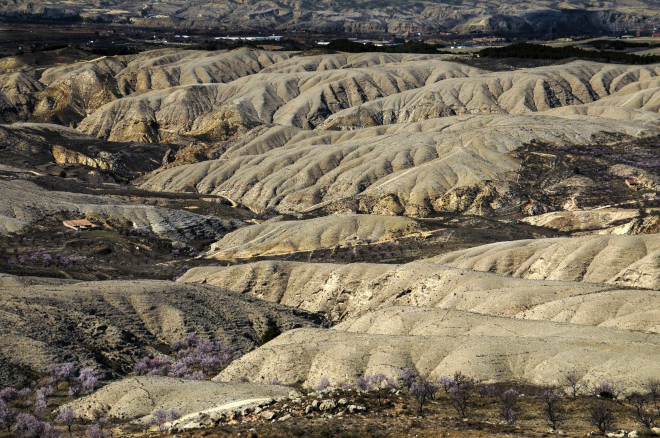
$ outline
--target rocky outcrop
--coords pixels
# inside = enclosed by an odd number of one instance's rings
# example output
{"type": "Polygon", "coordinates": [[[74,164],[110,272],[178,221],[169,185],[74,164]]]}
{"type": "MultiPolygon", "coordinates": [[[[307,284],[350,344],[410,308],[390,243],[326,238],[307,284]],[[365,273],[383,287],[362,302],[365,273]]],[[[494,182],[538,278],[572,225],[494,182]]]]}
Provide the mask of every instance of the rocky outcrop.
{"type": "Polygon", "coordinates": [[[92,158],[78,152],[69,150],[64,147],[57,145],[53,147],[52,153],[56,163],[59,164],[81,164],[90,167],[107,170],[113,170],[116,166],[116,161],[118,159],[111,154],[106,152],[101,152],[99,158],[92,158]]]}
{"type": "Polygon", "coordinates": [[[114,216],[129,221],[136,227],[147,228],[160,237],[183,242],[201,239],[218,239],[227,232],[245,225],[239,220],[226,220],[211,216],[203,216],[185,211],[132,203],[114,198],[63,192],[53,192],[45,190],[30,182],[22,180],[0,181],[0,233],[16,232],[45,218],[61,214],[84,216],[94,214],[104,217],[114,216]]]}

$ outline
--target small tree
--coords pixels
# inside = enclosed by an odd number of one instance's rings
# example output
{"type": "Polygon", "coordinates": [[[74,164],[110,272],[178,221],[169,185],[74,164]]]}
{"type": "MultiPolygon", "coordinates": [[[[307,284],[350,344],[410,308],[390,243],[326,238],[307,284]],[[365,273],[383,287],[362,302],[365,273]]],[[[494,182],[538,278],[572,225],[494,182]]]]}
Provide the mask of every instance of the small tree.
{"type": "Polygon", "coordinates": [[[404,368],[399,378],[399,379],[406,388],[406,389],[410,390],[411,387],[417,378],[419,374],[415,371],[410,369],[411,368],[404,368]]]}
{"type": "Polygon", "coordinates": [[[14,434],[21,438],[32,438],[40,436],[43,429],[43,423],[36,418],[32,415],[28,413],[21,413],[17,416],[15,424],[12,430],[14,434]]]}
{"type": "Polygon", "coordinates": [[[652,429],[658,418],[658,414],[654,407],[650,407],[652,399],[652,395],[643,395],[638,393],[634,393],[629,396],[629,401],[633,409],[633,413],[636,420],[639,424],[647,429],[652,429]]]}
{"type": "Polygon", "coordinates": [[[461,380],[457,380],[457,384],[450,389],[450,397],[454,408],[460,418],[467,418],[470,403],[470,399],[474,390],[474,383],[472,379],[461,376],[461,380]]]}
{"type": "Polygon", "coordinates": [[[427,400],[433,397],[438,388],[437,386],[428,379],[428,377],[423,376],[419,376],[415,382],[410,386],[409,394],[414,397],[418,404],[418,414],[421,416],[423,413],[423,407],[427,400]]]}
{"type": "Polygon", "coordinates": [[[381,406],[382,393],[383,385],[388,380],[386,374],[378,373],[368,377],[372,385],[372,392],[376,395],[377,399],[378,405],[381,406]]]}
{"type": "Polygon", "coordinates": [[[81,384],[83,389],[89,394],[93,393],[98,385],[97,373],[94,369],[88,368],[81,370],[79,378],[81,384]]]}
{"type": "Polygon", "coordinates": [[[1,390],[0,391],[0,399],[6,402],[14,399],[19,396],[18,395],[18,391],[14,388],[12,387],[8,387],[1,390]]]}
{"type": "Polygon", "coordinates": [[[541,395],[541,399],[543,403],[543,412],[546,419],[554,431],[558,429],[565,419],[565,412],[563,408],[560,396],[557,390],[549,388],[544,391],[541,395]]]}
{"type": "Polygon", "coordinates": [[[175,408],[172,408],[167,414],[168,421],[171,423],[172,423],[178,419],[180,418],[180,414],[178,412],[175,408]]]}
{"type": "Polygon", "coordinates": [[[57,427],[50,424],[46,422],[45,422],[43,423],[42,424],[42,430],[40,436],[40,438],[61,438],[62,434],[60,429],[57,427]]]}
{"type": "Polygon", "coordinates": [[[501,395],[502,406],[501,415],[502,418],[507,424],[512,425],[517,421],[519,417],[518,406],[518,398],[520,395],[517,391],[513,389],[509,389],[501,395]]]}
{"type": "Polygon", "coordinates": [[[655,407],[658,408],[658,404],[660,401],[660,379],[651,379],[647,381],[645,386],[647,391],[648,391],[651,398],[655,407]]]}
{"type": "Polygon", "coordinates": [[[361,377],[356,380],[355,385],[359,390],[367,392],[371,390],[372,388],[372,383],[368,375],[364,375],[366,376],[361,377]]]}
{"type": "Polygon", "coordinates": [[[167,412],[160,408],[153,412],[152,416],[151,421],[150,421],[152,425],[157,426],[158,430],[161,432],[165,430],[164,425],[167,420],[167,412]]]}
{"type": "Polygon", "coordinates": [[[72,435],[71,427],[75,424],[76,420],[76,412],[72,408],[68,406],[61,410],[55,420],[57,423],[66,426],[70,436],[72,435]]]}
{"type": "Polygon", "coordinates": [[[589,422],[592,426],[596,426],[601,433],[605,434],[607,431],[613,424],[615,420],[611,402],[600,400],[591,404],[589,408],[589,422]]]}
{"type": "Polygon", "coordinates": [[[581,377],[579,373],[575,370],[567,373],[564,377],[564,382],[567,386],[573,398],[576,398],[578,394],[581,390],[583,388],[583,384],[581,382],[581,377]]]}
{"type": "Polygon", "coordinates": [[[494,386],[482,384],[478,384],[477,386],[476,384],[476,391],[478,395],[482,398],[486,398],[490,397],[494,394],[496,390],[494,386]]]}
{"type": "Polygon", "coordinates": [[[31,403],[30,398],[32,391],[29,387],[26,387],[18,391],[18,396],[22,403],[24,408],[27,408],[32,405],[32,401],[31,403]]]}
{"type": "Polygon", "coordinates": [[[87,438],[108,438],[109,434],[102,429],[102,428],[95,424],[88,426],[86,430],[86,434],[87,438]]]}
{"type": "Polygon", "coordinates": [[[455,379],[449,376],[445,375],[444,375],[439,378],[439,379],[438,383],[440,387],[442,387],[446,394],[449,394],[450,389],[456,384],[456,383],[455,379]]]}

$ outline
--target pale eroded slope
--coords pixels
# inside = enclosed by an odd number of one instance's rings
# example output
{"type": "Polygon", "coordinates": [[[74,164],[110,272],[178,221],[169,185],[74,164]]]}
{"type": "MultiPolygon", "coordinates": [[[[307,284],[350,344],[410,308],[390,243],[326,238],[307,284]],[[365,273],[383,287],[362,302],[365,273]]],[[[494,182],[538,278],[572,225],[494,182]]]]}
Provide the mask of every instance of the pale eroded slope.
{"type": "Polygon", "coordinates": [[[623,328],[644,331],[660,332],[660,312],[655,311],[660,305],[660,292],[634,289],[620,289],[613,285],[602,285],[573,282],[528,280],[481,272],[449,268],[442,265],[418,262],[402,265],[358,263],[344,265],[286,262],[258,262],[239,266],[194,268],[185,273],[179,281],[214,285],[239,293],[325,315],[328,319],[338,322],[393,306],[415,306],[462,310],[487,315],[623,328]]]}
{"type": "Polygon", "coordinates": [[[162,409],[168,411],[174,408],[183,417],[202,412],[221,411],[224,406],[234,406],[234,409],[246,403],[263,401],[286,396],[290,388],[280,386],[244,383],[223,383],[208,381],[195,381],[155,376],[142,376],[129,378],[109,384],[92,395],[79,399],[69,405],[83,418],[91,420],[94,410],[105,409],[110,417],[126,420],[139,420],[148,421],[155,410],[162,409]]]}
{"type": "Polygon", "coordinates": [[[434,261],[459,268],[491,272],[520,278],[571,281],[580,281],[592,283],[608,283],[624,286],[656,289],[660,287],[659,273],[660,269],[660,235],[621,236],[597,235],[572,238],[564,238],[529,240],[491,244],[459,251],[436,257],[434,261]]]}
{"type": "MultiPolygon", "coordinates": [[[[585,104],[599,100],[635,83],[657,77],[660,71],[658,65],[637,66],[614,65],[582,61],[576,61],[563,65],[485,74],[474,77],[449,79],[417,89],[373,101],[360,106],[339,112],[329,117],[320,127],[327,129],[344,129],[385,124],[411,122],[452,115],[501,113],[510,114],[522,114],[548,110],[554,108],[585,104]]],[[[606,105],[623,106],[616,100],[606,105]]]]}
{"type": "MultiPolygon", "coordinates": [[[[178,191],[193,182],[198,192],[221,195],[257,211],[271,207],[283,212],[299,212],[353,198],[344,208],[367,213],[382,211],[389,214],[395,211],[411,216],[425,216],[436,209],[443,210],[433,203],[453,188],[472,185],[497,178],[504,172],[518,170],[519,164],[508,153],[531,141],[586,144],[603,132],[639,135],[653,131],[653,126],[593,117],[574,116],[569,119],[544,116],[466,115],[429,120],[419,123],[390,125],[346,132],[300,132],[271,129],[249,143],[251,155],[241,155],[241,151],[232,148],[232,158],[203,162],[167,169],[150,177],[141,187],[150,190],[178,191]],[[364,208],[350,207],[356,196],[369,199],[364,208]]],[[[523,200],[505,200],[503,204],[519,205],[523,200]]]]}
{"type": "Polygon", "coordinates": [[[261,224],[249,226],[228,234],[221,240],[213,244],[206,257],[215,259],[240,258],[300,251],[309,251],[338,246],[351,245],[369,240],[375,242],[382,240],[391,240],[419,230],[419,226],[414,220],[406,218],[369,215],[332,215],[303,221],[268,221],[261,224]]]}
{"type": "MultiPolygon", "coordinates": [[[[584,381],[594,383],[606,379],[633,388],[660,372],[659,336],[611,329],[575,326],[548,329],[545,324],[520,320],[519,332],[506,330],[508,319],[492,319],[479,327],[472,326],[472,321],[466,323],[465,334],[448,333],[441,335],[396,335],[349,332],[332,329],[301,329],[290,331],[234,362],[215,379],[228,382],[244,375],[254,381],[266,381],[276,376],[286,383],[303,381],[305,385],[314,386],[324,376],[334,385],[352,381],[365,374],[383,373],[393,377],[400,375],[402,368],[409,367],[435,378],[458,371],[474,378],[490,382],[526,382],[545,385],[557,385],[567,370],[577,369],[584,381]],[[544,329],[551,332],[556,336],[543,336],[544,329]],[[498,324],[502,329],[490,332],[498,324]]],[[[459,317],[456,324],[464,324],[459,317]]]]}
{"type": "Polygon", "coordinates": [[[372,67],[279,73],[261,73],[249,75],[228,83],[213,83],[214,81],[200,81],[171,88],[153,87],[156,91],[117,100],[102,107],[81,122],[79,129],[91,135],[111,140],[122,141],[139,140],[160,141],[191,131],[202,131],[210,125],[230,107],[238,107],[241,111],[256,115],[262,122],[311,128],[322,122],[329,114],[382,97],[417,88],[433,81],[481,74],[480,70],[465,65],[437,60],[409,61],[372,67]]]}

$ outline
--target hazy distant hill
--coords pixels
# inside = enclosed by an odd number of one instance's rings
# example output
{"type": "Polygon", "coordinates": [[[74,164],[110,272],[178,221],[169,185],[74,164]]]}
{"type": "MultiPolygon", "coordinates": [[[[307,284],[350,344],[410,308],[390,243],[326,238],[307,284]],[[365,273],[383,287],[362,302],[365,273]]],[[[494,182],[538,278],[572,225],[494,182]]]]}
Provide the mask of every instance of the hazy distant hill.
{"type": "Polygon", "coordinates": [[[578,1],[523,0],[518,2],[463,0],[414,1],[408,0],[290,0],[268,1],[228,0],[169,0],[145,2],[136,2],[125,0],[74,0],[66,3],[19,0],[2,0],[0,4],[0,12],[6,19],[45,20],[95,20],[116,21],[129,19],[133,24],[139,25],[195,27],[212,27],[229,30],[307,30],[317,32],[383,32],[400,33],[450,31],[546,32],[552,27],[554,33],[570,32],[577,33],[586,31],[636,28],[645,23],[655,24],[658,19],[658,0],[578,1]]]}

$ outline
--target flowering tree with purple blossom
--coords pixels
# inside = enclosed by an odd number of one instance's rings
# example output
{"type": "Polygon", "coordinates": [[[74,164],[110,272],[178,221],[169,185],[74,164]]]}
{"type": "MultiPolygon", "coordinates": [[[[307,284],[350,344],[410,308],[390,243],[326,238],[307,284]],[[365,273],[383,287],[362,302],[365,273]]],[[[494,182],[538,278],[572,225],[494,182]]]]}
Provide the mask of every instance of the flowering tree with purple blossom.
{"type": "Polygon", "coordinates": [[[410,388],[417,378],[419,374],[414,370],[412,370],[409,368],[404,368],[399,378],[399,379],[408,390],[410,390],[410,388]]]}
{"type": "Polygon", "coordinates": [[[6,429],[8,432],[14,423],[16,419],[17,415],[16,411],[10,407],[4,400],[0,399],[0,429],[6,429]]]}
{"type": "Polygon", "coordinates": [[[176,361],[169,357],[145,358],[134,365],[134,372],[138,375],[157,375],[184,378],[194,380],[206,380],[205,373],[215,373],[225,368],[232,362],[242,356],[241,352],[222,343],[204,338],[199,338],[193,333],[184,338],[174,341],[171,348],[175,353],[176,361]]]}
{"type": "Polygon", "coordinates": [[[83,389],[88,395],[94,392],[98,385],[98,374],[95,369],[90,368],[82,369],[78,378],[83,389]]]}
{"type": "Polygon", "coordinates": [[[430,381],[427,377],[422,376],[418,376],[414,383],[410,386],[409,394],[414,397],[418,404],[418,414],[421,416],[423,413],[423,407],[427,400],[433,397],[438,388],[435,384],[430,381]]]}
{"type": "Polygon", "coordinates": [[[103,430],[99,425],[95,424],[88,426],[86,430],[86,434],[87,438],[108,438],[108,433],[103,430]]]}
{"type": "Polygon", "coordinates": [[[56,423],[66,426],[70,436],[71,436],[71,430],[76,421],[76,412],[72,408],[67,406],[61,410],[55,420],[56,423]]]}
{"type": "Polygon", "coordinates": [[[38,419],[32,415],[28,413],[21,413],[17,416],[13,429],[12,427],[12,432],[16,435],[21,438],[33,438],[40,437],[44,427],[44,424],[38,419]]]}

